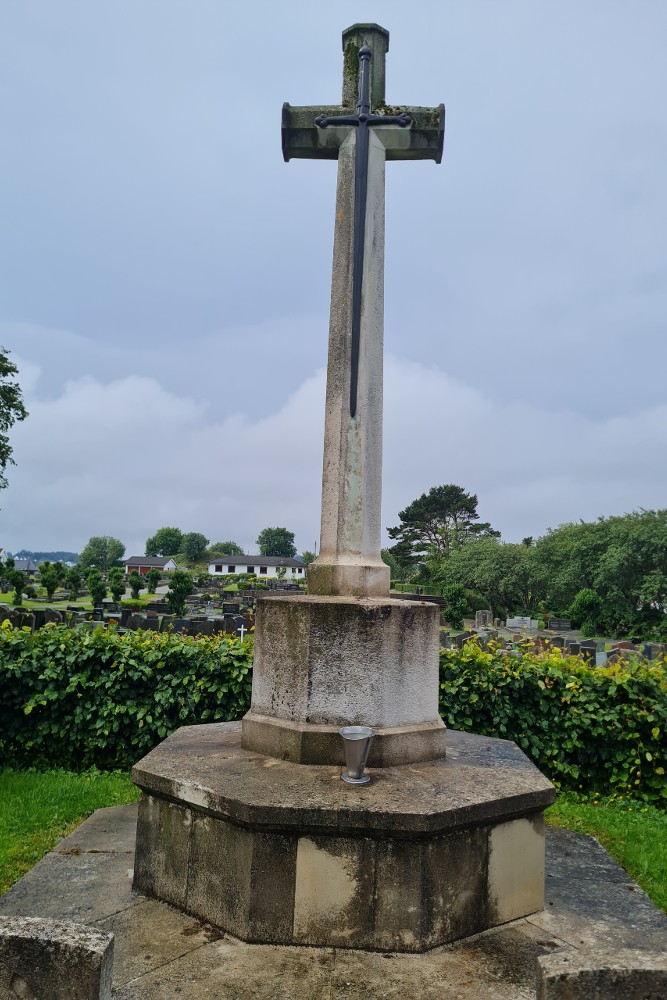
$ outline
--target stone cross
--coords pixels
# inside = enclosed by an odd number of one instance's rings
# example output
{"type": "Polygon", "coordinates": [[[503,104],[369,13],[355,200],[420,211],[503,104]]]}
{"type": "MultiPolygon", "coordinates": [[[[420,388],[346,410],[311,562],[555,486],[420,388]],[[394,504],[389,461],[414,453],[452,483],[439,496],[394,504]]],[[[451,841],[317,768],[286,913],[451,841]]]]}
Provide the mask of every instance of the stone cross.
{"type": "Polygon", "coordinates": [[[326,399],[320,555],[308,568],[309,592],[315,595],[385,597],[389,594],[389,569],[380,556],[383,363],[384,222],[384,172],[386,159],[441,159],[444,134],[444,106],[429,108],[386,105],[385,96],[385,61],[390,34],[377,24],[356,24],[343,32],[343,93],[341,106],[283,107],[282,140],[284,158],[338,159],[338,171],[326,399]]]}

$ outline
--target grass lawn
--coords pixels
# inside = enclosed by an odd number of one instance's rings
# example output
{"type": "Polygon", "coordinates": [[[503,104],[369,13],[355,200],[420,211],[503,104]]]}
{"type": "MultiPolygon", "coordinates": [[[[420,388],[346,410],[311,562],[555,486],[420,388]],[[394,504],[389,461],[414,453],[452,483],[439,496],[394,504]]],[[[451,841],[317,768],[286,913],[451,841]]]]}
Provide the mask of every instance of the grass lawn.
{"type": "Polygon", "coordinates": [[[86,817],[98,808],[132,802],[138,798],[140,792],[131,782],[127,774],[91,771],[81,774],[58,770],[44,772],[0,770],[0,893],[5,891],[49,851],[59,839],[71,832],[86,817]]]}
{"type": "MultiPolygon", "coordinates": [[[[4,892],[39,860],[51,848],[97,808],[127,803],[137,800],[139,793],[127,774],[92,771],[80,774],[58,770],[42,772],[6,770],[0,771],[0,893],[4,892]]],[[[546,820],[553,825],[593,835],[638,883],[658,906],[667,912],[667,813],[655,807],[616,797],[607,800],[564,793],[546,813],[546,820]]]]}
{"type": "Polygon", "coordinates": [[[644,890],[658,907],[667,913],[667,812],[645,803],[626,799],[620,796],[604,799],[580,796],[573,793],[561,793],[556,803],[546,811],[545,818],[550,824],[594,836],[610,854],[644,890]]]}

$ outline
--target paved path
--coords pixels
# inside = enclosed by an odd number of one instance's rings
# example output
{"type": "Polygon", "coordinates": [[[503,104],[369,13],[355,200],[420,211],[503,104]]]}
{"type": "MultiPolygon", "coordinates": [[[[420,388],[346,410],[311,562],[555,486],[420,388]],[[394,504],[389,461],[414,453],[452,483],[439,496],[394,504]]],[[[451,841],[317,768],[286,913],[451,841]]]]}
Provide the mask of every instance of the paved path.
{"type": "Polygon", "coordinates": [[[615,950],[623,947],[663,952],[667,946],[667,919],[592,838],[548,828],[545,911],[469,940],[422,955],[383,954],[345,950],[252,945],[241,942],[174,909],[134,893],[131,887],[136,817],[136,805],[98,810],[0,899],[0,914],[51,917],[95,925],[115,933],[114,1000],[339,1000],[471,1000],[534,1000],[536,957],[562,948],[615,950]]]}

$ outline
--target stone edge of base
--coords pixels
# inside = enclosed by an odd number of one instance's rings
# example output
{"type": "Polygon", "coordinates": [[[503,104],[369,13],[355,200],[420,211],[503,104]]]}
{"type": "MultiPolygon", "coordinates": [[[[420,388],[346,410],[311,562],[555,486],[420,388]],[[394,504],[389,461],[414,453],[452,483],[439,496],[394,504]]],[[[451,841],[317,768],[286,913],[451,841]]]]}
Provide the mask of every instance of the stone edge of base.
{"type": "MultiPolygon", "coordinates": [[[[334,725],[294,722],[256,713],[251,710],[242,719],[242,748],[294,763],[320,765],[345,765],[343,745],[338,725],[334,725]]],[[[407,726],[377,728],[369,751],[368,767],[376,768],[397,766],[445,758],[446,749],[446,727],[440,719],[407,726]]]]}

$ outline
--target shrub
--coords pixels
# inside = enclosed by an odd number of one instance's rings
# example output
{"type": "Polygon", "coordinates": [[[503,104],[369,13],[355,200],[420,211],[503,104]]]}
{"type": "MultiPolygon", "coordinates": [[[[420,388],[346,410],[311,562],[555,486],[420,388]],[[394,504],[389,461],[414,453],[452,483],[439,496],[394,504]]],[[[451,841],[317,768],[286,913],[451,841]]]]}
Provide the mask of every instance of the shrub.
{"type": "Polygon", "coordinates": [[[485,652],[474,642],[466,642],[461,650],[440,650],[440,706],[442,718],[450,727],[514,740],[543,772],[560,787],[608,794],[617,792],[654,801],[667,800],[665,773],[665,733],[667,729],[667,674],[665,658],[651,663],[637,658],[620,659],[606,667],[589,666],[579,657],[565,655],[558,649],[539,653],[528,643],[517,656],[491,647],[485,652]]]}
{"type": "Polygon", "coordinates": [[[113,629],[85,632],[62,625],[49,625],[35,632],[12,628],[7,621],[0,629],[0,766],[56,766],[79,771],[94,766],[104,769],[128,768],[180,725],[239,719],[250,705],[252,641],[231,636],[195,637],[147,631],[129,631],[122,635],[113,629]]]}

